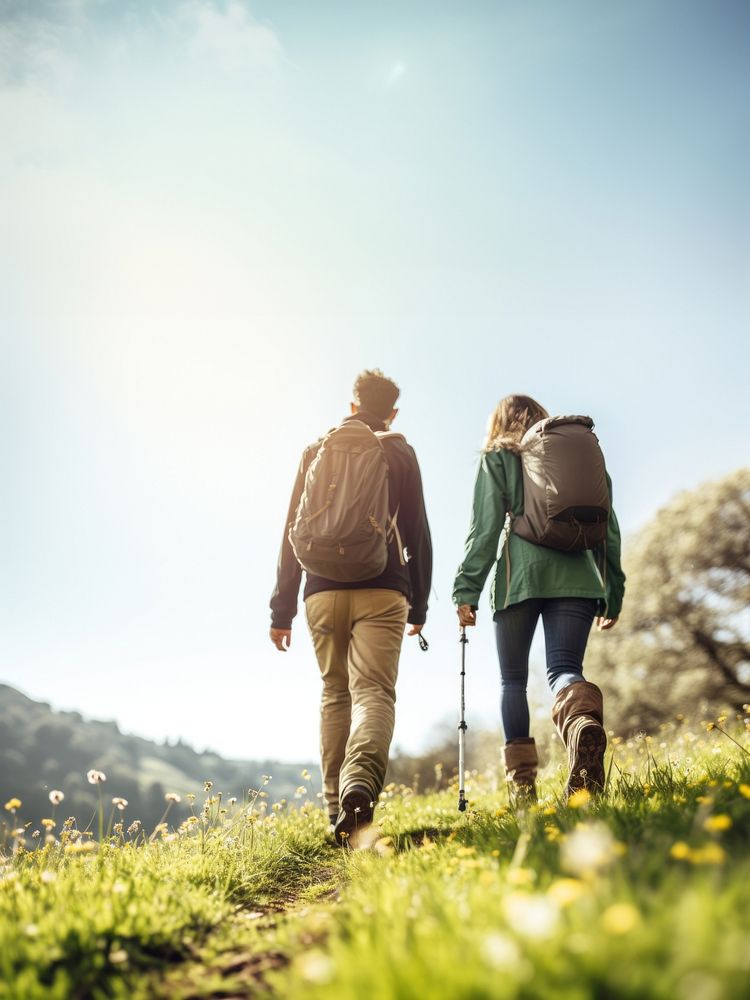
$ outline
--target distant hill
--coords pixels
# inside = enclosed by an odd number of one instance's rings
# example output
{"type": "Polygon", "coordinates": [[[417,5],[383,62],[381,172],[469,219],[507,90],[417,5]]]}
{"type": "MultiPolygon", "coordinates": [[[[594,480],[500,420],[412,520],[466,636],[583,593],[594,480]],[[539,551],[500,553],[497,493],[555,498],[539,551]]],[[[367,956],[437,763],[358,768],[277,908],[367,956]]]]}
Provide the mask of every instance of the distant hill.
{"type": "Polygon", "coordinates": [[[48,704],[34,701],[12,687],[0,683],[0,815],[7,817],[1,807],[14,796],[23,801],[17,817],[32,824],[32,829],[51,814],[50,790],[59,789],[66,795],[56,817],[75,816],[82,825],[87,824],[97,804],[97,789],[87,782],[86,773],[92,768],[105,772],[104,801],[109,805],[114,795],[128,800],[127,810],[116,817],[129,823],[138,818],[149,831],[158,823],[165,809],[165,793],[175,792],[184,800],[170,815],[170,822],[179,822],[190,813],[184,799],[187,793],[196,793],[198,808],[204,799],[203,782],[213,781],[213,791],[242,799],[249,789],[260,789],[264,774],[273,778],[265,788],[271,801],[293,798],[295,790],[305,783],[312,798],[320,788],[318,777],[313,788],[300,777],[305,766],[318,776],[317,764],[284,764],[274,761],[230,761],[210,751],[199,753],[186,744],[168,745],[121,733],[116,723],[84,719],[78,712],[54,712],[48,704]]]}

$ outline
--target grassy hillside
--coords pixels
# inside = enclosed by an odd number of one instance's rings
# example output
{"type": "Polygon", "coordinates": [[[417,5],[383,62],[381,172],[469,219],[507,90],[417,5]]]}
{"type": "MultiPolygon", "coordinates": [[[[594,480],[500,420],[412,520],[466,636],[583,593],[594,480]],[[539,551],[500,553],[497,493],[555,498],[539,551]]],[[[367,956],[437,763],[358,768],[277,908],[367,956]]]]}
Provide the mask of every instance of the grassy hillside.
{"type": "MultiPolygon", "coordinates": [[[[198,753],[187,745],[161,745],[142,738],[122,734],[115,723],[85,720],[76,712],[54,712],[49,705],[34,701],[8,685],[0,685],[0,804],[17,795],[23,798],[26,817],[36,823],[49,815],[49,790],[62,790],[65,795],[65,816],[73,815],[85,826],[96,807],[97,791],[86,781],[86,773],[93,768],[106,773],[111,796],[123,797],[128,803],[124,816],[139,820],[151,831],[165,811],[165,794],[172,792],[184,796],[201,791],[205,780],[212,779],[227,795],[242,798],[249,788],[259,788],[265,774],[273,777],[266,790],[271,799],[292,798],[300,783],[299,773],[303,765],[263,761],[231,761],[210,752],[198,753]]],[[[180,820],[189,815],[183,803],[172,808],[180,820]]]]}
{"type": "Polygon", "coordinates": [[[23,848],[23,806],[9,801],[0,880],[0,997],[196,998],[258,996],[391,1000],[438,998],[658,998],[662,1000],[739,1000],[750,993],[750,763],[744,719],[710,725],[669,724],[656,737],[612,745],[608,794],[598,802],[581,793],[570,804],[562,803],[560,770],[550,765],[538,807],[514,812],[496,774],[471,775],[471,810],[457,814],[455,790],[421,797],[404,787],[388,787],[362,849],[342,852],[329,841],[323,814],[313,801],[291,811],[258,798],[229,806],[212,788],[194,805],[194,815],[175,829],[165,826],[151,839],[117,825],[99,845],[68,822],[41,833],[31,851],[23,848]]]}

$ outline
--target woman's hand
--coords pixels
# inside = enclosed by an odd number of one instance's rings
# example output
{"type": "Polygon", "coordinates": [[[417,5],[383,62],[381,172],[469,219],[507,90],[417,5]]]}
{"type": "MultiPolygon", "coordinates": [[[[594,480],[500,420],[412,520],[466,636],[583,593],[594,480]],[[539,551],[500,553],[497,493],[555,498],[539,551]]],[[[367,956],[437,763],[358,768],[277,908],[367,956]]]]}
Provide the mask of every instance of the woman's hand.
{"type": "Polygon", "coordinates": [[[476,612],[469,604],[464,604],[457,607],[457,612],[460,627],[472,626],[476,626],[476,612]]]}
{"type": "Polygon", "coordinates": [[[597,628],[600,631],[608,630],[614,627],[618,620],[617,616],[613,618],[608,618],[601,616],[597,616],[595,620],[597,628]]]}

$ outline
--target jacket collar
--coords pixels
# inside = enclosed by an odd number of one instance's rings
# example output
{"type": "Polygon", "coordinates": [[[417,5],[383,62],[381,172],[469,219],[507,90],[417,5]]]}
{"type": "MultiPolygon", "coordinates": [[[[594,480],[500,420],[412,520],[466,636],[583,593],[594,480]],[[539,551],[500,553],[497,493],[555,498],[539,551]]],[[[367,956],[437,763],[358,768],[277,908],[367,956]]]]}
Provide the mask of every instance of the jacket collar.
{"type": "Polygon", "coordinates": [[[349,415],[344,419],[343,423],[354,421],[359,421],[364,423],[374,431],[386,431],[386,423],[381,419],[365,410],[361,409],[354,414],[349,415]]]}

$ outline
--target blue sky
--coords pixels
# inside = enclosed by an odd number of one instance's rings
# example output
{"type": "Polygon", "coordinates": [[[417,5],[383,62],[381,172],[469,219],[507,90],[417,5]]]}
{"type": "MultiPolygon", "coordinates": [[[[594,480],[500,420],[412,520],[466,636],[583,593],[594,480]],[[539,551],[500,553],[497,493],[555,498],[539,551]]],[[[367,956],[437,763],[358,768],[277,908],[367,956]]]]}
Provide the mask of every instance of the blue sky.
{"type": "MultiPolygon", "coordinates": [[[[427,656],[408,643],[402,663],[396,740],[413,750],[456,711],[458,648],[449,593],[468,521],[472,480],[487,414],[511,390],[532,393],[551,411],[592,413],[606,452],[622,527],[632,534],[673,494],[747,463],[748,276],[749,8],[742,2],[333,3],[168,0],[157,5],[109,1],[0,3],[0,226],[2,533],[0,572],[0,678],[38,697],[158,739],[179,737],[233,756],[308,758],[315,754],[319,680],[301,617],[289,655],[277,655],[267,641],[267,605],[291,482],[301,448],[344,415],[356,371],[378,364],[402,385],[400,425],[420,455],[437,557],[427,656]]],[[[498,684],[487,604],[470,648],[469,713],[474,724],[496,725],[498,684]]]]}

